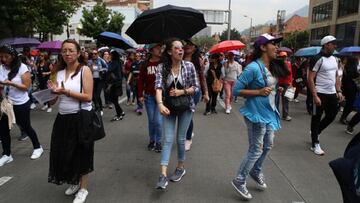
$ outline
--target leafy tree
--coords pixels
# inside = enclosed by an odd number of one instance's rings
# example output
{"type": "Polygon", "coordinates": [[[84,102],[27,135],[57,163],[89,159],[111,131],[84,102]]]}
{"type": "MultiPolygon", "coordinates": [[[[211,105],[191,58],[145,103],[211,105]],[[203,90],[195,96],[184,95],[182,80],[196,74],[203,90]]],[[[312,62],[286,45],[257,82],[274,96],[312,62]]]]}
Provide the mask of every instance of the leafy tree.
{"type": "Polygon", "coordinates": [[[299,50],[297,49],[302,48],[308,45],[309,41],[309,35],[308,31],[296,31],[290,34],[290,35],[285,37],[281,45],[292,49],[295,50],[299,50]]]}
{"type": "Polygon", "coordinates": [[[216,45],[216,40],[212,37],[206,36],[202,36],[200,37],[196,37],[192,38],[192,42],[197,45],[200,49],[206,51],[210,49],[215,43],[216,45]]]}
{"type": "Polygon", "coordinates": [[[3,1],[0,7],[0,26],[2,27],[2,31],[0,35],[0,38],[24,36],[25,37],[31,36],[38,31],[44,38],[46,41],[48,34],[61,34],[63,26],[67,24],[68,20],[71,16],[81,4],[82,0],[15,0],[13,1],[3,1]]]}
{"type": "Polygon", "coordinates": [[[83,15],[81,20],[80,21],[83,27],[79,29],[80,33],[86,36],[95,38],[97,36],[102,32],[107,31],[109,31],[121,34],[121,32],[123,25],[123,21],[125,18],[122,14],[117,12],[113,12],[109,9],[106,8],[105,4],[99,2],[90,10],[89,10],[85,8],[83,10],[83,15]]]}
{"type": "MultiPolygon", "coordinates": [[[[240,32],[235,28],[234,28],[230,30],[230,40],[240,40],[241,36],[240,32]]],[[[220,36],[220,40],[223,41],[228,40],[228,29],[227,29],[223,31],[220,36]]]]}

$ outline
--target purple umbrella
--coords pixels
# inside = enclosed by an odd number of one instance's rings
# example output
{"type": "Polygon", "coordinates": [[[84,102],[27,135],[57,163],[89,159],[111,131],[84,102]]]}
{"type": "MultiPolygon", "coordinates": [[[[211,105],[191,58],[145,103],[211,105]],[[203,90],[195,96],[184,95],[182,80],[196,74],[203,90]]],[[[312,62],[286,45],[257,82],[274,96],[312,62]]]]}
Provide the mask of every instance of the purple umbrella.
{"type": "Polygon", "coordinates": [[[41,42],[38,40],[34,38],[23,38],[19,37],[21,38],[7,38],[0,41],[0,46],[5,45],[3,44],[8,44],[14,47],[19,48],[17,47],[34,46],[38,46],[41,42]]]}
{"type": "Polygon", "coordinates": [[[278,52],[287,52],[288,54],[292,54],[293,52],[290,48],[284,47],[280,47],[278,50],[278,52]]]}
{"type": "Polygon", "coordinates": [[[59,52],[61,50],[62,42],[63,41],[57,40],[55,41],[49,41],[41,43],[37,48],[41,50],[49,51],[54,52],[59,52]]]}

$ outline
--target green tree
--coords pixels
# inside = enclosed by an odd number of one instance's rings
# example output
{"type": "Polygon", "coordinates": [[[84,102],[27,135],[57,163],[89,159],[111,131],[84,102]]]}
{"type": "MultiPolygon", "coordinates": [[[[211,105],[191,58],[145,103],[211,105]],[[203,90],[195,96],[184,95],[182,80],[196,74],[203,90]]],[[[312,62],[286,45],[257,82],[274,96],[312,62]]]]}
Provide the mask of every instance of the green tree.
{"type": "Polygon", "coordinates": [[[309,41],[309,35],[308,31],[296,31],[292,33],[289,36],[285,37],[281,44],[283,46],[290,48],[294,50],[297,50],[304,47],[308,45],[309,41]]]}
{"type": "Polygon", "coordinates": [[[0,34],[0,38],[24,36],[25,37],[31,36],[37,32],[46,39],[49,34],[58,34],[62,33],[63,26],[67,24],[68,20],[71,16],[81,4],[82,0],[17,0],[13,1],[2,1],[0,8],[0,26],[2,27],[2,31],[0,34]]]}
{"type": "Polygon", "coordinates": [[[200,49],[206,51],[210,49],[216,42],[216,41],[213,37],[207,36],[203,36],[199,37],[196,37],[192,38],[192,42],[197,45],[200,49]]]}
{"type": "MultiPolygon", "coordinates": [[[[230,30],[230,40],[240,40],[241,36],[240,32],[235,28],[234,28],[230,30]]],[[[228,29],[227,29],[223,31],[220,36],[220,40],[223,41],[228,40],[228,29]]]]}
{"type": "Polygon", "coordinates": [[[90,10],[89,10],[85,8],[83,10],[83,14],[82,19],[80,19],[81,24],[82,22],[82,28],[79,29],[80,33],[86,36],[96,38],[94,37],[98,36],[101,32],[108,31],[114,32],[120,34],[123,26],[123,22],[125,18],[122,14],[117,12],[113,12],[109,9],[106,8],[105,4],[99,2],[90,10]]]}

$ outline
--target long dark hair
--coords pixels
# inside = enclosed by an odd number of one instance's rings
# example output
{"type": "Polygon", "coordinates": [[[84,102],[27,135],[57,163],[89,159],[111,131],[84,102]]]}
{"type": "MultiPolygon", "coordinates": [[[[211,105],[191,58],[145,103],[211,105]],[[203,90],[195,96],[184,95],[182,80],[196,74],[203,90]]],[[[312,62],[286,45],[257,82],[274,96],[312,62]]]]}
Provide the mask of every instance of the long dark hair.
{"type": "Polygon", "coordinates": [[[8,80],[12,80],[17,74],[21,65],[21,59],[18,54],[17,51],[11,46],[6,44],[0,47],[0,53],[4,53],[9,54],[12,56],[12,60],[9,67],[7,68],[10,68],[10,72],[8,74],[8,80]]]}
{"type": "Polygon", "coordinates": [[[178,41],[182,42],[177,38],[171,38],[167,40],[166,40],[164,44],[165,44],[165,48],[163,52],[162,51],[161,60],[162,65],[163,63],[162,70],[162,78],[164,86],[165,86],[167,79],[171,71],[172,66],[172,62],[171,57],[168,53],[172,48],[173,46],[173,42],[178,41]]]}
{"type": "MultiPolygon", "coordinates": [[[[269,66],[269,70],[272,75],[277,78],[285,77],[289,75],[290,73],[289,69],[287,68],[285,63],[283,60],[277,59],[272,59],[270,62],[269,66]]],[[[259,48],[261,47],[256,47],[253,52],[252,55],[252,61],[255,61],[262,57],[262,55],[265,53],[259,48]]]]}
{"type": "MultiPolygon", "coordinates": [[[[67,40],[63,41],[62,46],[62,48],[65,43],[70,43],[75,45],[77,52],[80,53],[81,49],[79,44],[76,40],[72,39],[65,39],[67,40]]],[[[63,70],[66,69],[67,65],[64,60],[61,56],[57,67],[57,71],[63,70]]],[[[83,65],[79,60],[78,58],[78,60],[79,64],[75,71],[75,73],[70,77],[72,78],[74,77],[78,74],[81,69],[83,65]]]]}
{"type": "Polygon", "coordinates": [[[350,77],[353,78],[355,78],[359,76],[357,69],[358,63],[359,65],[359,61],[356,57],[350,56],[347,59],[347,61],[344,67],[344,73],[350,77]]]}

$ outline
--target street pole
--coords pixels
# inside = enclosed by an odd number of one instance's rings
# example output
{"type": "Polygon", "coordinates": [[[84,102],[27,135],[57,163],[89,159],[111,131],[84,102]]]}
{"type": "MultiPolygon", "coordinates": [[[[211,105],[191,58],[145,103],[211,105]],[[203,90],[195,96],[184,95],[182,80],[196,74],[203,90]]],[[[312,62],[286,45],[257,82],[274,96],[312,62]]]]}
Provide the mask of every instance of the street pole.
{"type": "Polygon", "coordinates": [[[228,37],[227,35],[228,40],[230,40],[231,32],[231,18],[232,14],[231,7],[231,0],[229,0],[228,16],[228,37]]]}

